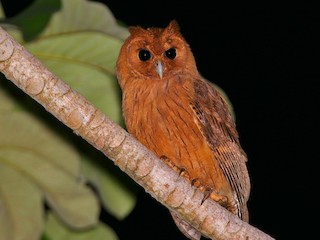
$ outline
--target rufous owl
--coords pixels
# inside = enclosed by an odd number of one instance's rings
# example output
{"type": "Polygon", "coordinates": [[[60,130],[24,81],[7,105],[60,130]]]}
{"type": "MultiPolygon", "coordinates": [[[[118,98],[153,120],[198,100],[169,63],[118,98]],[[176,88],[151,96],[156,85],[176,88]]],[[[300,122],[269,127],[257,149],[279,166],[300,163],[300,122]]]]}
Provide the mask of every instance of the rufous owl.
{"type": "MultiPolygon", "coordinates": [[[[117,62],[117,78],[122,91],[122,108],[127,130],[151,151],[186,178],[194,185],[204,192],[205,199],[210,197],[243,220],[248,222],[248,214],[247,203],[250,191],[250,182],[246,164],[247,157],[240,144],[235,122],[221,93],[202,77],[198,71],[193,53],[181,33],[177,22],[173,19],[166,28],[143,28],[139,26],[129,27],[130,36],[126,40],[121,49],[117,62]]],[[[187,224],[176,215],[171,213],[179,229],[190,239],[200,239],[201,234],[187,224]]]]}

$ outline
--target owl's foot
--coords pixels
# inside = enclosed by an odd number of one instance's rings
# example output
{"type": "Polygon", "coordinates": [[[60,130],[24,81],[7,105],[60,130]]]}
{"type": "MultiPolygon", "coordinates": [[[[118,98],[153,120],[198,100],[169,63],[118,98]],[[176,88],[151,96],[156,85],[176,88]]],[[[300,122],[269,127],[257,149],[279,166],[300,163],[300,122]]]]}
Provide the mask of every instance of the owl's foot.
{"type": "Polygon", "coordinates": [[[204,187],[201,183],[199,179],[196,178],[191,181],[191,184],[196,187],[205,194],[204,195],[204,196],[201,202],[201,206],[205,200],[209,198],[212,192],[212,188],[208,187],[204,187]]]}
{"type": "Polygon", "coordinates": [[[200,180],[197,178],[192,180],[191,181],[192,186],[194,186],[198,188],[200,188],[201,191],[201,185],[202,187],[200,180]]]}
{"type": "Polygon", "coordinates": [[[169,167],[177,172],[180,172],[180,170],[167,156],[163,155],[159,157],[161,158],[160,159],[166,163],[169,167]]]}
{"type": "Polygon", "coordinates": [[[209,195],[211,199],[215,201],[220,205],[226,208],[227,208],[229,204],[228,199],[226,196],[218,194],[214,192],[211,192],[209,195]]]}
{"type": "Polygon", "coordinates": [[[208,199],[213,191],[212,188],[208,187],[206,187],[204,191],[204,196],[201,202],[201,206],[205,200],[208,199]]]}
{"type": "Polygon", "coordinates": [[[205,194],[201,202],[201,206],[203,203],[203,202],[209,198],[210,198],[215,201],[222,206],[227,207],[228,205],[228,199],[226,196],[218,194],[218,193],[214,191],[211,187],[202,185],[199,179],[193,179],[191,182],[192,185],[196,187],[205,194]]]}
{"type": "Polygon", "coordinates": [[[190,177],[186,169],[184,168],[180,168],[180,170],[179,175],[184,177],[188,179],[190,179],[190,177]]]}
{"type": "Polygon", "coordinates": [[[185,168],[181,168],[175,165],[169,158],[164,155],[163,155],[159,158],[163,161],[172,169],[179,173],[179,175],[184,177],[188,179],[190,179],[189,175],[185,168]]]}
{"type": "Polygon", "coordinates": [[[210,198],[215,201],[222,206],[227,207],[228,207],[228,199],[226,196],[218,194],[218,193],[214,191],[214,189],[208,186],[204,186],[198,178],[192,179],[191,178],[188,172],[185,168],[176,166],[169,158],[164,155],[163,155],[159,158],[162,160],[172,169],[176,171],[179,175],[184,177],[188,179],[191,183],[192,186],[194,186],[204,193],[204,196],[201,202],[201,206],[202,205],[204,201],[210,198]]]}

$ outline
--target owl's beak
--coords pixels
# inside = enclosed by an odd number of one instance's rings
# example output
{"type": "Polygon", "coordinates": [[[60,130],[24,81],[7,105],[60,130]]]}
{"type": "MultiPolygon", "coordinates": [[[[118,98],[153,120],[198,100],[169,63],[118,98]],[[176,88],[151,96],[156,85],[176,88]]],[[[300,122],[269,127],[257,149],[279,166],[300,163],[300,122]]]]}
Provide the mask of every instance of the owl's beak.
{"type": "Polygon", "coordinates": [[[159,75],[162,80],[163,72],[163,65],[161,61],[159,60],[158,60],[155,65],[156,69],[156,71],[159,75]]]}

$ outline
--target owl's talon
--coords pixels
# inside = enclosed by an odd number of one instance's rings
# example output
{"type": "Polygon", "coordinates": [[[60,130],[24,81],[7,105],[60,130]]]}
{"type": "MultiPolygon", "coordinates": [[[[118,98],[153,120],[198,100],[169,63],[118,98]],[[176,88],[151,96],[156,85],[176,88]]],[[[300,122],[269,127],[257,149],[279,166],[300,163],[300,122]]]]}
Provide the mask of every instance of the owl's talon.
{"type": "Polygon", "coordinates": [[[160,158],[163,162],[167,164],[170,168],[175,169],[176,167],[172,161],[166,156],[165,155],[161,155],[160,158]]]}
{"type": "Polygon", "coordinates": [[[189,179],[189,174],[185,168],[180,168],[180,172],[179,175],[184,177],[188,179],[189,179]]]}
{"type": "Polygon", "coordinates": [[[216,193],[213,191],[212,191],[209,196],[210,196],[211,199],[215,201],[220,205],[226,207],[228,206],[228,198],[226,196],[222,195],[220,195],[216,193]]]}
{"type": "Polygon", "coordinates": [[[180,171],[179,175],[185,174],[183,173],[186,172],[186,169],[182,167],[181,169],[180,167],[180,171]]]}
{"type": "MultiPolygon", "coordinates": [[[[228,204],[228,198],[225,196],[217,194],[213,189],[207,186],[202,185],[202,184],[198,178],[196,178],[191,180],[191,185],[197,188],[204,193],[204,196],[201,202],[201,206],[204,202],[204,201],[210,198],[218,203],[222,206],[227,206],[228,204]]],[[[183,167],[180,168],[173,163],[167,156],[161,154],[160,159],[166,163],[170,168],[179,173],[179,175],[184,177],[190,180],[190,177],[188,171],[183,167]]]]}
{"type": "Polygon", "coordinates": [[[213,191],[214,190],[210,187],[206,187],[204,191],[202,192],[204,192],[204,196],[201,202],[201,206],[202,205],[204,201],[208,199],[213,191]]]}
{"type": "Polygon", "coordinates": [[[167,164],[170,168],[177,172],[179,172],[179,175],[187,177],[189,176],[186,170],[184,169],[186,168],[180,168],[173,163],[167,156],[163,155],[161,155],[160,158],[163,162],[167,164]]]}
{"type": "Polygon", "coordinates": [[[194,178],[191,182],[192,186],[194,186],[198,188],[201,187],[201,183],[199,179],[197,177],[195,180],[194,178]]]}
{"type": "Polygon", "coordinates": [[[161,154],[160,159],[165,162],[170,161],[168,157],[164,155],[162,155],[161,154]]]}
{"type": "Polygon", "coordinates": [[[216,202],[220,205],[226,207],[228,206],[228,198],[226,196],[222,195],[219,194],[215,192],[212,188],[207,186],[205,187],[201,185],[199,188],[202,192],[203,192],[204,196],[201,202],[201,206],[208,198],[210,198],[216,202]]]}

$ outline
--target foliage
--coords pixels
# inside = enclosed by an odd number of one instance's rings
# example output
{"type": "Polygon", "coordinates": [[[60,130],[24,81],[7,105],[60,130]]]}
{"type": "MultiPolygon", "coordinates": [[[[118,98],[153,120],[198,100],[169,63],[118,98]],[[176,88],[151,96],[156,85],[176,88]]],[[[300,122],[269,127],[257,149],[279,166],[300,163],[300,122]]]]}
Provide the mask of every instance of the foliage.
{"type": "MultiPolygon", "coordinates": [[[[136,202],[134,191],[135,185],[99,152],[71,132],[31,99],[0,76],[0,239],[22,239],[35,240],[40,238],[48,240],[77,239],[117,239],[116,235],[110,227],[99,221],[101,206],[120,221],[130,213],[136,202]]],[[[31,53],[45,64],[53,72],[102,110],[106,115],[119,124],[123,124],[120,102],[120,93],[115,74],[115,65],[119,50],[128,33],[126,29],[118,24],[109,9],[102,4],[85,0],[36,0],[30,7],[11,19],[6,19],[0,4],[1,25],[31,53]]]]}
{"type": "MultiPolygon", "coordinates": [[[[120,220],[126,217],[135,205],[134,184],[96,150],[76,136],[28,97],[19,91],[1,76],[0,87],[0,239],[38,239],[42,236],[47,239],[118,239],[112,229],[99,221],[100,203],[111,214],[120,220]]],[[[127,30],[118,24],[107,7],[99,3],[82,0],[37,0],[26,10],[12,19],[5,19],[0,5],[0,17],[3,17],[2,26],[51,70],[98,107],[115,122],[122,124],[120,101],[120,93],[115,76],[115,62],[123,41],[128,34],[127,30]]]]}

